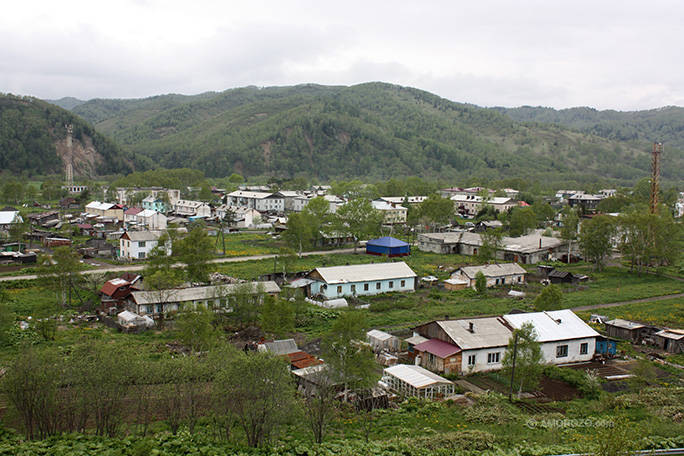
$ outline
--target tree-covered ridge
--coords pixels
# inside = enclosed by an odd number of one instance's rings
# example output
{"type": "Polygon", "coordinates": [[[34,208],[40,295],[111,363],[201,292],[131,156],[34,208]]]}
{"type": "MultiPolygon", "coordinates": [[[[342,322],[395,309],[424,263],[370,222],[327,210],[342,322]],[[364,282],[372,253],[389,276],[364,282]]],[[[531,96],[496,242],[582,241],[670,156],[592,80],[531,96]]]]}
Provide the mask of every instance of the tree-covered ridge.
{"type": "Polygon", "coordinates": [[[66,137],[65,125],[69,124],[73,125],[73,139],[82,143],[91,141],[94,148],[103,159],[95,171],[100,175],[132,172],[131,161],[112,140],[97,132],[93,126],[68,111],[43,101],[30,97],[22,97],[6,94],[0,94],[0,169],[16,174],[26,172],[30,175],[37,174],[59,174],[63,172],[63,165],[56,151],[56,142],[66,137]]]}
{"type": "MultiPolygon", "coordinates": [[[[600,178],[614,180],[615,185],[628,185],[650,173],[650,149],[643,144],[618,142],[580,133],[558,125],[521,123],[494,110],[456,103],[421,90],[382,83],[368,83],[350,87],[329,87],[314,85],[266,88],[248,87],[215,94],[204,94],[193,99],[168,96],[138,101],[135,107],[117,109],[122,100],[114,100],[109,108],[117,113],[96,124],[98,128],[139,155],[149,156],[157,165],[168,167],[188,167],[202,170],[210,177],[224,177],[234,172],[247,176],[271,176],[282,180],[304,175],[322,180],[360,178],[379,180],[413,175],[450,180],[472,177],[491,179],[518,177],[531,179],[591,181],[600,178]]],[[[684,170],[684,157],[680,151],[669,150],[663,179],[678,180],[684,170]]],[[[98,100],[104,107],[108,106],[108,100],[98,100]]]]}
{"type": "Polygon", "coordinates": [[[612,110],[601,111],[586,107],[581,107],[559,110],[551,108],[525,106],[517,108],[495,108],[499,111],[518,121],[560,124],[583,132],[618,141],[638,141],[647,143],[662,142],[667,145],[679,149],[684,149],[684,109],[672,106],[642,111],[623,112],[612,110]]]}

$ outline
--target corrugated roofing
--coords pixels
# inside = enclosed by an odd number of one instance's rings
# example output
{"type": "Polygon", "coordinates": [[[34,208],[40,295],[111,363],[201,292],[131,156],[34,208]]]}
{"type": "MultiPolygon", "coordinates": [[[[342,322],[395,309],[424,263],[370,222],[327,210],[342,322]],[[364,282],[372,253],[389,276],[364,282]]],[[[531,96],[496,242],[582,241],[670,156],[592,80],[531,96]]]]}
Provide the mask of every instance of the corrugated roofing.
{"type": "Polygon", "coordinates": [[[460,268],[459,270],[468,277],[474,280],[477,274],[480,270],[487,277],[499,277],[517,274],[526,274],[526,270],[516,263],[507,263],[505,264],[491,264],[479,266],[472,266],[460,268]]]}
{"type": "Polygon", "coordinates": [[[390,334],[383,331],[377,330],[370,330],[366,333],[368,338],[373,338],[377,340],[384,341],[392,339],[394,336],[390,334]]]}
{"type": "Polygon", "coordinates": [[[675,330],[670,330],[666,329],[658,332],[654,335],[674,340],[680,340],[684,339],[684,332],[679,331],[675,330]]]}
{"type": "Polygon", "coordinates": [[[284,355],[293,353],[300,352],[299,348],[298,348],[294,339],[287,339],[283,340],[280,340],[265,342],[263,344],[267,351],[280,355],[284,355]]]}
{"type": "Polygon", "coordinates": [[[532,322],[538,335],[540,342],[545,342],[577,339],[582,338],[599,337],[598,333],[583,321],[569,309],[523,314],[505,315],[502,317],[512,326],[517,329],[527,322],[532,322]]]}
{"type": "Polygon", "coordinates": [[[324,281],[329,284],[364,282],[378,280],[396,279],[416,277],[416,275],[406,263],[402,262],[384,263],[344,266],[328,267],[323,267],[315,269],[324,281]]]}
{"type": "Polygon", "coordinates": [[[401,364],[384,369],[384,372],[418,389],[437,384],[452,384],[454,383],[442,377],[419,366],[401,364]]]}
{"type": "Polygon", "coordinates": [[[428,339],[422,336],[418,335],[415,335],[411,337],[404,340],[409,344],[414,345],[418,345],[424,342],[428,341],[428,339]]]}
{"type": "Polygon", "coordinates": [[[507,345],[512,333],[511,329],[501,317],[484,317],[478,318],[452,320],[447,320],[436,322],[452,340],[457,345],[463,350],[505,346],[507,345]],[[472,333],[470,330],[472,323],[472,333]]]}
{"type": "Polygon", "coordinates": [[[640,323],[629,321],[621,319],[614,319],[604,323],[607,325],[630,330],[640,329],[645,327],[645,325],[640,323]]]}
{"type": "Polygon", "coordinates": [[[413,348],[418,351],[424,351],[432,354],[441,358],[445,358],[461,351],[461,348],[457,346],[441,340],[439,339],[431,339],[427,341],[417,345],[413,348]]]}
{"type": "MultiPolygon", "coordinates": [[[[173,290],[163,293],[164,302],[185,302],[198,301],[212,299],[218,299],[221,295],[229,294],[237,287],[242,284],[227,284],[223,285],[186,288],[173,290]]],[[[160,293],[149,291],[138,291],[131,294],[132,298],[139,305],[143,305],[156,304],[162,302],[160,298],[160,293]]],[[[281,290],[275,282],[269,281],[263,282],[251,282],[253,292],[255,292],[260,284],[265,293],[279,293],[281,290]]]]}

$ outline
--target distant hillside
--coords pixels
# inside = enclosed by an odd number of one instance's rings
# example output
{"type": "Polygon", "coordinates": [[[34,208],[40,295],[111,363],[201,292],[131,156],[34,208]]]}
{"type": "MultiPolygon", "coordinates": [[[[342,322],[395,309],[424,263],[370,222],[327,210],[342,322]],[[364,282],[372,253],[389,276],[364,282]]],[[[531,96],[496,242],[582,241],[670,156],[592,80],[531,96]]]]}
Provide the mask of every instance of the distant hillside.
{"type": "Polygon", "coordinates": [[[134,162],[110,139],[96,131],[94,127],[69,111],[35,98],[0,94],[0,169],[17,174],[26,172],[30,175],[64,174],[65,163],[63,159],[68,153],[65,124],[73,124],[73,143],[72,147],[74,172],[77,177],[90,178],[100,175],[132,172],[134,162]]]}
{"type": "Polygon", "coordinates": [[[684,150],[684,108],[676,107],[667,107],[645,111],[623,112],[611,110],[600,111],[585,107],[557,110],[551,108],[533,107],[526,106],[518,108],[494,108],[518,121],[560,124],[586,133],[617,141],[638,141],[646,143],[663,142],[667,149],[671,147],[684,150]]]}
{"type": "MultiPolygon", "coordinates": [[[[424,91],[381,83],[369,83],[350,87],[334,87],[314,85],[263,88],[249,87],[191,97],[168,95],[139,100],[91,100],[75,108],[75,112],[94,123],[97,128],[137,155],[143,155],[163,167],[189,167],[202,170],[209,176],[220,177],[236,172],[248,176],[271,176],[282,178],[301,176],[322,180],[355,178],[384,179],[414,175],[454,181],[470,177],[494,179],[514,177],[552,181],[580,181],[611,180],[617,184],[630,184],[650,173],[649,143],[616,141],[574,131],[561,125],[519,122],[495,110],[451,102],[424,91]]],[[[684,172],[684,153],[668,147],[663,180],[679,181],[684,172]]]]}
{"type": "Polygon", "coordinates": [[[73,110],[77,107],[85,103],[87,101],[82,100],[72,97],[64,97],[58,100],[44,100],[49,103],[53,104],[67,110],[73,110]]]}

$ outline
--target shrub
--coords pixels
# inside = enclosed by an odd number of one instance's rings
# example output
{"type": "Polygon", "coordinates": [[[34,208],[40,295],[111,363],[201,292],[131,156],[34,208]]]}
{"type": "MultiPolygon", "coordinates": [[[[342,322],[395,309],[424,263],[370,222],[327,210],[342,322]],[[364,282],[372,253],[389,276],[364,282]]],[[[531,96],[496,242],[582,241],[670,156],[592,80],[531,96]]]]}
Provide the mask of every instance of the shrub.
{"type": "Polygon", "coordinates": [[[446,433],[427,436],[423,436],[412,438],[409,442],[421,449],[432,451],[441,450],[445,450],[450,453],[456,451],[466,454],[477,454],[483,451],[493,449],[496,442],[495,436],[487,432],[478,430],[468,430],[455,433],[446,433]]]}

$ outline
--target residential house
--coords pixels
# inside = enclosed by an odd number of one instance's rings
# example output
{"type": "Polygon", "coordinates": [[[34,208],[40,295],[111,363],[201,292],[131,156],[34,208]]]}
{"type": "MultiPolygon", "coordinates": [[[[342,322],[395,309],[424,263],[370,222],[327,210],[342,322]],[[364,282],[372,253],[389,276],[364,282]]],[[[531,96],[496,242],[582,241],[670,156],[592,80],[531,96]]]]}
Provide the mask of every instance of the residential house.
{"type": "Polygon", "coordinates": [[[120,258],[128,260],[144,259],[148,256],[150,251],[156,246],[161,233],[157,231],[127,231],[120,237],[120,258]]]}
{"type": "Polygon", "coordinates": [[[565,364],[591,361],[595,352],[597,339],[600,335],[569,309],[540,312],[511,314],[502,316],[513,329],[519,329],[526,323],[532,323],[536,331],[545,361],[550,364],[565,364]]]}
{"type": "Polygon", "coordinates": [[[453,373],[462,374],[491,371],[501,369],[505,350],[513,330],[501,316],[480,317],[451,320],[434,321],[414,328],[414,335],[422,336],[427,340],[413,347],[416,364],[436,372],[449,374],[453,373]]]}
{"type": "Polygon", "coordinates": [[[301,195],[293,199],[293,212],[301,212],[310,200],[318,196],[322,196],[329,204],[329,212],[334,214],[340,206],[341,206],[346,202],[341,198],[334,195],[301,195]]]}
{"type": "MultiPolygon", "coordinates": [[[[160,315],[176,311],[182,308],[191,309],[201,305],[213,310],[231,311],[231,294],[244,284],[228,284],[222,285],[173,289],[154,291],[135,291],[131,293],[126,302],[126,307],[131,311],[140,315],[160,315]]],[[[271,281],[264,282],[249,282],[248,285],[255,297],[263,293],[274,295],[281,291],[277,284],[271,281]]]]}
{"type": "Polygon", "coordinates": [[[510,263],[506,264],[490,264],[478,266],[473,266],[463,267],[455,271],[451,276],[452,279],[456,279],[467,282],[469,287],[475,287],[476,277],[479,272],[483,273],[487,281],[487,287],[506,285],[521,284],[525,282],[526,270],[516,263],[510,263]]]}
{"type": "Polygon", "coordinates": [[[140,291],[132,283],[121,278],[115,278],[105,283],[99,291],[101,300],[100,311],[106,314],[114,315],[124,309],[126,301],[133,291],[140,291]]]}
{"type": "Polygon", "coordinates": [[[391,390],[405,397],[413,397],[435,399],[442,399],[454,395],[454,383],[442,377],[419,366],[399,364],[391,367],[385,368],[383,373],[382,382],[385,385],[391,390]]]}
{"type": "Polygon", "coordinates": [[[140,228],[153,231],[162,230],[166,230],[167,226],[167,218],[164,214],[154,210],[146,209],[136,215],[136,219],[137,225],[140,228]]]}
{"type": "Polygon", "coordinates": [[[408,209],[400,204],[392,203],[381,200],[375,200],[371,202],[374,209],[380,211],[384,216],[384,224],[406,224],[408,209]]]}
{"type": "Polygon", "coordinates": [[[108,219],[118,221],[123,221],[124,217],[123,215],[124,209],[123,205],[112,203],[105,203],[97,201],[92,201],[85,206],[86,217],[91,218],[108,219]]]}
{"type": "Polygon", "coordinates": [[[176,215],[184,217],[200,217],[207,218],[211,217],[211,206],[205,202],[186,200],[177,200],[174,205],[174,211],[176,215]]]}
{"type": "Polygon", "coordinates": [[[294,211],[295,199],[301,195],[301,192],[293,191],[289,191],[281,190],[276,193],[283,199],[283,211],[288,212],[294,211]]]}
{"type": "MultiPolygon", "coordinates": [[[[504,261],[526,264],[534,264],[554,258],[560,258],[567,253],[567,242],[557,238],[543,235],[543,231],[539,230],[531,234],[515,238],[506,236],[501,239],[500,248],[497,254],[497,258],[504,261]]],[[[424,233],[419,235],[417,240],[419,250],[443,254],[477,255],[482,243],[480,233],[460,232],[434,233],[424,233]]]]}
{"type": "Polygon", "coordinates": [[[155,211],[164,214],[170,209],[170,204],[168,204],[161,198],[149,196],[142,200],[141,205],[142,209],[155,211]]]}
{"type": "Polygon", "coordinates": [[[261,217],[261,214],[255,209],[247,207],[231,206],[224,204],[216,208],[216,215],[218,219],[223,220],[228,212],[232,212],[232,222],[231,226],[234,226],[238,228],[247,228],[254,225],[254,220],[261,217]]]}
{"type": "Polygon", "coordinates": [[[8,231],[11,225],[17,223],[22,223],[23,219],[18,211],[14,210],[5,210],[3,209],[0,213],[0,230],[8,231]]]}
{"type": "Polygon", "coordinates": [[[226,204],[230,206],[235,206],[251,208],[264,212],[268,210],[269,202],[272,206],[273,201],[267,201],[267,197],[271,197],[272,193],[237,190],[226,195],[226,204]]]}
{"type": "Polygon", "coordinates": [[[59,204],[61,209],[63,210],[76,209],[80,208],[80,204],[78,203],[74,197],[67,197],[60,200],[59,204]]]}
{"type": "Polygon", "coordinates": [[[584,210],[589,211],[596,210],[599,202],[605,198],[604,195],[598,194],[590,194],[578,193],[571,196],[567,199],[569,206],[573,208],[579,207],[584,210]]]}
{"type": "Polygon", "coordinates": [[[414,336],[420,336],[428,340],[412,347],[417,364],[437,372],[465,374],[498,370],[502,368],[502,363],[508,343],[513,334],[513,330],[521,328],[525,323],[531,323],[535,329],[545,362],[551,364],[565,364],[590,361],[595,353],[597,338],[601,336],[585,323],[569,309],[557,311],[512,314],[490,317],[480,317],[452,320],[434,321],[414,328],[414,336]]]}
{"type": "Polygon", "coordinates": [[[348,296],[364,296],[396,291],[404,292],[415,291],[416,287],[417,276],[405,262],[395,262],[393,263],[382,263],[346,266],[324,267],[316,268],[306,276],[311,281],[307,286],[307,296],[319,295],[327,299],[333,299],[348,296]]]}
{"type": "Polygon", "coordinates": [[[130,227],[137,225],[137,220],[136,216],[143,210],[137,207],[131,207],[124,211],[124,229],[128,229],[130,227]]]}

